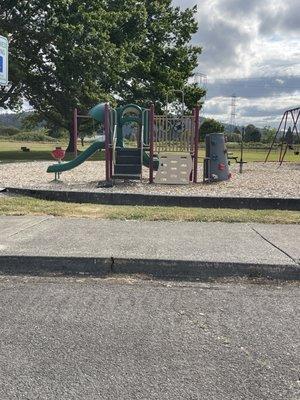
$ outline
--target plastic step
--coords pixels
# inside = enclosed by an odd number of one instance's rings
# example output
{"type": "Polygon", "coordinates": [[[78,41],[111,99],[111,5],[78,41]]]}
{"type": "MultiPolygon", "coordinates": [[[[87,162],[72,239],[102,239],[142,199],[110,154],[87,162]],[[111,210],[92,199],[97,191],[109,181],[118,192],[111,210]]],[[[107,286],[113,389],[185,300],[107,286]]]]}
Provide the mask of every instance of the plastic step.
{"type": "Polygon", "coordinates": [[[133,156],[140,157],[141,153],[141,151],[140,149],[132,148],[118,148],[116,149],[117,155],[122,156],[133,156]]]}
{"type": "Polygon", "coordinates": [[[114,168],[114,174],[125,174],[136,175],[141,174],[141,165],[129,164],[116,164],[114,168]]]}
{"type": "Polygon", "coordinates": [[[117,154],[116,160],[116,164],[126,164],[137,165],[141,165],[141,156],[127,155],[121,155],[117,154]]]}

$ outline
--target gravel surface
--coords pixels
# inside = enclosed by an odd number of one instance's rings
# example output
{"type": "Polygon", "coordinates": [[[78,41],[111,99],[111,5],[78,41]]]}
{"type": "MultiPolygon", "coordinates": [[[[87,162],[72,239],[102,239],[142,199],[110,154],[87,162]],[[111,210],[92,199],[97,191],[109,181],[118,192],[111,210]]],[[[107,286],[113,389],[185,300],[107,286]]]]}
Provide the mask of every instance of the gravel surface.
{"type": "MultiPolygon", "coordinates": [[[[20,187],[44,189],[88,191],[97,191],[154,194],[187,195],[202,196],[274,197],[295,198],[300,197],[300,164],[284,164],[279,168],[277,163],[249,163],[244,166],[244,174],[238,174],[238,165],[231,165],[232,178],[230,181],[211,184],[209,185],[201,183],[184,186],[174,185],[149,185],[147,181],[149,170],[144,168],[144,182],[134,181],[125,183],[121,181],[113,188],[97,188],[99,181],[103,181],[105,176],[105,162],[86,162],[73,170],[62,173],[62,183],[51,182],[54,176],[45,172],[50,162],[45,162],[31,162],[0,164],[0,187],[20,187]]],[[[202,166],[199,165],[199,180],[202,180],[202,166]]]]}

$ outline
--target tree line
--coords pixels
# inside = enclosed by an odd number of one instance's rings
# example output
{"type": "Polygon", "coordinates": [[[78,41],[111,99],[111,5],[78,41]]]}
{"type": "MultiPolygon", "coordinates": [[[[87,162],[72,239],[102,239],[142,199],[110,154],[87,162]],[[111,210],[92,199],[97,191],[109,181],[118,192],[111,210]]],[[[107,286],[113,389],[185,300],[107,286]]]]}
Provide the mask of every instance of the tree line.
{"type": "MultiPolygon", "coordinates": [[[[227,138],[228,142],[242,142],[242,128],[235,127],[233,131],[228,132],[225,128],[225,125],[218,121],[212,118],[208,118],[203,121],[200,127],[200,140],[203,141],[206,135],[210,133],[220,133],[224,132],[227,138]]],[[[248,124],[245,128],[243,139],[246,142],[259,142],[270,143],[273,139],[276,133],[276,129],[269,126],[265,126],[264,128],[259,128],[252,124],[248,124]]]]}

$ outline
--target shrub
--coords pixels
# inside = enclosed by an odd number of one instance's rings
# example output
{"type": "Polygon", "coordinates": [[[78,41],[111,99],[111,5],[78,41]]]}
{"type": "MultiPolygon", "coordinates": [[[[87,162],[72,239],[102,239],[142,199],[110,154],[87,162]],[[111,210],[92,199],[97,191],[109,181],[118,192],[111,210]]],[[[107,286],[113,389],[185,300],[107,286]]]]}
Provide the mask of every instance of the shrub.
{"type": "Polygon", "coordinates": [[[226,133],[225,135],[227,142],[231,142],[240,143],[241,141],[241,134],[237,133],[226,133]]]}
{"type": "Polygon", "coordinates": [[[228,142],[227,140],[226,145],[226,147],[232,149],[240,149],[240,145],[241,147],[240,143],[234,142],[228,142]]]}
{"type": "Polygon", "coordinates": [[[21,131],[17,128],[12,126],[0,126],[0,136],[8,136],[10,137],[15,135],[19,133],[21,131]]]}
{"type": "Polygon", "coordinates": [[[260,142],[261,138],[261,134],[260,130],[256,127],[254,125],[250,124],[251,125],[246,126],[245,130],[244,141],[247,142],[260,142]]]}
{"type": "Polygon", "coordinates": [[[69,134],[69,133],[66,129],[62,128],[51,128],[50,130],[49,128],[48,135],[51,137],[57,139],[68,138],[69,134]]]}
{"type": "Polygon", "coordinates": [[[21,132],[11,137],[12,140],[17,141],[27,141],[40,142],[38,141],[45,142],[56,142],[57,140],[48,136],[45,134],[45,130],[39,130],[37,131],[29,131],[21,132]]]}

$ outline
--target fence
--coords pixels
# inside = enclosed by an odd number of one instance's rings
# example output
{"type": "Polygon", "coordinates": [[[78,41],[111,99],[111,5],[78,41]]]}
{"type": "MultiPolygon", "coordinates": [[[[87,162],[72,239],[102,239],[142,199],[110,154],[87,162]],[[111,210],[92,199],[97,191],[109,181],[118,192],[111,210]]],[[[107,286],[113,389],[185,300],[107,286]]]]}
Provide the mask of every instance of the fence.
{"type": "Polygon", "coordinates": [[[154,153],[165,152],[187,152],[191,153],[194,151],[195,131],[195,116],[169,117],[158,115],[154,115],[154,130],[153,134],[154,144],[154,153]]]}

